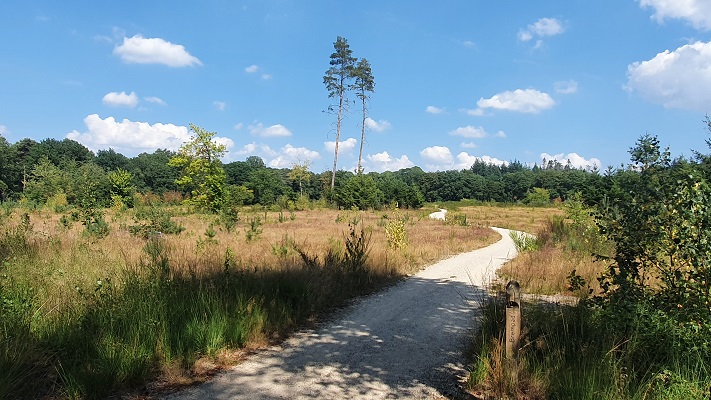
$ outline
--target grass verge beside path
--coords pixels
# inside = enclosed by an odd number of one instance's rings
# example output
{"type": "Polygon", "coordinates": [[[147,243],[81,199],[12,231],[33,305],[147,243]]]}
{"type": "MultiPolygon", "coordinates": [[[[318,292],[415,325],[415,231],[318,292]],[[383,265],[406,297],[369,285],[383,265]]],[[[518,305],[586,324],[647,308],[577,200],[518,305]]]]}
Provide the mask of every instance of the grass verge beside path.
{"type": "Polygon", "coordinates": [[[607,264],[596,261],[592,254],[609,254],[611,247],[587,224],[579,224],[553,216],[536,232],[537,240],[527,248],[521,248],[522,254],[499,270],[500,280],[517,279],[526,293],[574,295],[576,300],[567,305],[543,301],[523,302],[521,307],[523,324],[519,357],[516,363],[507,362],[504,352],[505,306],[503,297],[493,298],[482,305],[481,327],[472,342],[471,365],[469,384],[471,393],[481,399],[511,398],[516,399],[660,399],[701,399],[711,397],[711,340],[645,302],[627,305],[623,314],[618,308],[590,296],[601,293],[596,278],[607,264]]]}

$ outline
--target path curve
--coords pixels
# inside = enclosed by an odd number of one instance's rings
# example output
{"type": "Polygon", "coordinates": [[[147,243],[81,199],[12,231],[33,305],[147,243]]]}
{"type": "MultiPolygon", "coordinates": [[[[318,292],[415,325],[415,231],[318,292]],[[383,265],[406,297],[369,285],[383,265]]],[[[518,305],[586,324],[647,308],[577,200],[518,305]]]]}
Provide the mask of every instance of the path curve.
{"type": "Polygon", "coordinates": [[[376,294],[363,298],[317,329],[298,333],[280,344],[258,352],[239,365],[217,375],[212,381],[166,396],[171,400],[222,399],[375,399],[396,398],[433,399],[457,397],[459,384],[456,380],[465,376],[464,348],[478,310],[478,304],[486,295],[484,287],[494,276],[494,271],[517,254],[508,229],[492,228],[503,236],[501,240],[487,247],[445,259],[396,285],[376,294]]]}

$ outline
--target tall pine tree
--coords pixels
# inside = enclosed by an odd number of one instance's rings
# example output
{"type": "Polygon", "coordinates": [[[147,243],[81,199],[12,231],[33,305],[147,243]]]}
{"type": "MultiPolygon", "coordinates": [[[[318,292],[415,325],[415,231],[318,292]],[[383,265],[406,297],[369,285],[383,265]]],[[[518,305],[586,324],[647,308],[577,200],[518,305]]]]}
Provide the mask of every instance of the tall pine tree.
{"type": "Polygon", "coordinates": [[[358,61],[358,62],[354,70],[354,75],[355,81],[353,86],[356,92],[356,96],[361,100],[362,110],[362,127],[360,147],[357,173],[363,173],[362,164],[363,148],[365,137],[366,123],[368,107],[369,92],[374,92],[375,83],[371,67],[367,59],[363,58],[358,61]]]}
{"type": "MultiPolygon", "coordinates": [[[[339,102],[335,111],[337,115],[335,148],[334,153],[334,162],[331,183],[331,189],[334,190],[340,138],[343,115],[347,102],[347,92],[349,88],[348,82],[353,78],[356,58],[352,56],[352,50],[350,50],[347,40],[339,35],[334,43],[334,51],[330,57],[330,68],[327,70],[323,80],[329,94],[329,98],[337,98],[339,102]]],[[[329,111],[334,112],[334,106],[329,106],[329,111]]]]}

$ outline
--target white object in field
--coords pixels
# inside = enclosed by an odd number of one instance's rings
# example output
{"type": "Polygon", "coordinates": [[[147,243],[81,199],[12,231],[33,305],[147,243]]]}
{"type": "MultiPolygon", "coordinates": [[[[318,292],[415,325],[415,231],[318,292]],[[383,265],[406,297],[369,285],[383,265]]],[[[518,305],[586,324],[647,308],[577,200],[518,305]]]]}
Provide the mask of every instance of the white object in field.
{"type": "Polygon", "coordinates": [[[444,221],[446,217],[447,210],[445,209],[440,209],[440,211],[429,214],[429,218],[433,219],[440,220],[444,221]]]}

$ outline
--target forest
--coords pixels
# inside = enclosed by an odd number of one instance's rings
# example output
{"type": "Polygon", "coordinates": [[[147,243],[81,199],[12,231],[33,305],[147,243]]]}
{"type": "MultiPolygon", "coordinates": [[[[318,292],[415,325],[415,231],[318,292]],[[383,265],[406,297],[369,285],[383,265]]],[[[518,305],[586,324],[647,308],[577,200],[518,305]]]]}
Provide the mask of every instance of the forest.
{"type": "MultiPolygon", "coordinates": [[[[552,201],[564,201],[577,191],[591,204],[598,203],[611,188],[615,176],[624,171],[609,170],[604,172],[579,169],[552,160],[540,165],[528,166],[514,160],[502,166],[478,161],[467,170],[426,172],[417,166],[397,171],[358,173],[339,169],[333,191],[329,187],[330,171],[312,172],[303,165],[295,165],[290,169],[268,168],[260,157],[250,156],[244,160],[220,164],[225,174],[225,185],[233,195],[231,200],[234,206],[251,205],[294,207],[300,198],[314,201],[322,199],[341,208],[379,209],[395,203],[404,208],[420,208],[427,202],[442,202],[466,199],[484,202],[519,203],[540,205],[552,201]]],[[[67,205],[79,205],[88,201],[87,195],[100,207],[112,206],[112,197],[120,196],[130,208],[134,194],[155,196],[170,205],[190,196],[190,190],[176,183],[182,173],[180,168],[168,163],[178,153],[164,149],[129,157],[110,149],[93,152],[74,140],[45,139],[38,142],[28,138],[12,143],[0,136],[0,200],[22,200],[40,206],[63,197],[67,205]]]]}

